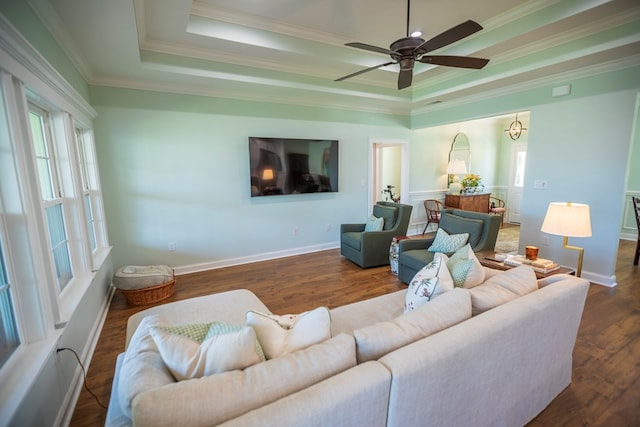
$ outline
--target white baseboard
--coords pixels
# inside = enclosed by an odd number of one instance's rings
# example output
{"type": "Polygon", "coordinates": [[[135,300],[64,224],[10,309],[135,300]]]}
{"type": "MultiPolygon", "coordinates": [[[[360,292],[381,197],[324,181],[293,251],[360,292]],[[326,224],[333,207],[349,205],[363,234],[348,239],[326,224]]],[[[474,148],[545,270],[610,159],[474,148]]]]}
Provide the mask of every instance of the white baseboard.
{"type": "Polygon", "coordinates": [[[340,242],[332,242],[330,243],[322,244],[296,248],[253,255],[245,257],[240,257],[197,264],[174,267],[175,274],[180,275],[187,274],[233,266],[269,260],[315,252],[331,249],[340,248],[340,242]]]}
{"type": "Polygon", "coordinates": [[[614,275],[610,276],[606,276],[589,272],[583,270],[581,277],[588,280],[592,283],[608,287],[616,287],[617,285],[616,276],[614,275]]]}

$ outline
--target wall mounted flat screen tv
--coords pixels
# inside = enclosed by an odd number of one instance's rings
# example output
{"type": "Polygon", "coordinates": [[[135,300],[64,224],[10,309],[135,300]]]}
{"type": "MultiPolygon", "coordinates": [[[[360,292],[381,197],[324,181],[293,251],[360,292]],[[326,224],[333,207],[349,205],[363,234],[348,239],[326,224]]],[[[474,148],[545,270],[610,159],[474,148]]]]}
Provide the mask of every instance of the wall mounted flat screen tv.
{"type": "Polygon", "coordinates": [[[338,192],[339,149],[337,140],[249,137],[250,178],[251,192],[252,197],[311,193],[338,192]]]}

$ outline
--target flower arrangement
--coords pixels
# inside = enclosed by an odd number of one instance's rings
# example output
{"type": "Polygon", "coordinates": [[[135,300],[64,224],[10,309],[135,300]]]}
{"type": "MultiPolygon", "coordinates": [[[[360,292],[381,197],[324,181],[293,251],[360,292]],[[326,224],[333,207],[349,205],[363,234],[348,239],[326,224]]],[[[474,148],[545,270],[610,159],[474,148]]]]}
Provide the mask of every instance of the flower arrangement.
{"type": "Polygon", "coordinates": [[[468,188],[475,188],[482,185],[481,182],[481,178],[479,175],[473,174],[469,174],[465,175],[461,182],[461,184],[465,189],[468,188]]]}

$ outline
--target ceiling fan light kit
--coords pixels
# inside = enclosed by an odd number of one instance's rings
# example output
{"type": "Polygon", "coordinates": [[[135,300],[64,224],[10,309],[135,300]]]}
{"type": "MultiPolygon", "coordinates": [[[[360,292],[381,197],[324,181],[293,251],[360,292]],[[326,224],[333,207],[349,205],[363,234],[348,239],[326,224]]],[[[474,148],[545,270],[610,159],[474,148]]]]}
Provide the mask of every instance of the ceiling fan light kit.
{"type": "Polygon", "coordinates": [[[392,43],[389,49],[358,42],[347,43],[348,46],[373,52],[390,55],[392,61],[375,66],[338,78],[336,82],[345,80],[370,71],[394,64],[398,64],[400,68],[398,79],[398,89],[403,89],[412,85],[413,69],[416,61],[428,64],[464,68],[481,69],[488,63],[489,59],[460,56],[442,55],[426,55],[430,52],[453,43],[480,31],[483,27],[475,21],[468,20],[445,31],[426,41],[420,37],[422,33],[418,31],[409,34],[410,0],[407,0],[407,16],[406,37],[397,40],[392,43]]]}

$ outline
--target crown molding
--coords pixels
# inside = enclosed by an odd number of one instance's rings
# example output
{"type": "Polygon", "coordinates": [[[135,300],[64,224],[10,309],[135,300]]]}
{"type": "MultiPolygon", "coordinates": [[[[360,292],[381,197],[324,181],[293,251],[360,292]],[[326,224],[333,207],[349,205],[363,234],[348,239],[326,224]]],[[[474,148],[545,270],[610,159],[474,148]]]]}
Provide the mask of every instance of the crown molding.
{"type": "Polygon", "coordinates": [[[56,11],[49,0],[26,0],[34,12],[73,64],[78,70],[85,81],[89,81],[93,75],[90,67],[86,61],[77,45],[69,34],[56,11]]]}
{"type": "Polygon", "coordinates": [[[193,86],[178,84],[170,84],[139,79],[96,78],[91,82],[92,86],[110,87],[137,90],[193,96],[202,96],[220,99],[228,99],[242,101],[281,104],[286,105],[356,111],[367,113],[409,116],[410,112],[410,107],[408,103],[404,106],[391,107],[386,103],[369,103],[365,106],[356,106],[351,102],[344,102],[334,101],[330,102],[314,100],[308,97],[303,100],[292,97],[268,95],[260,95],[249,90],[240,92],[233,90],[204,88],[200,86],[193,86]]]}
{"type": "Polygon", "coordinates": [[[96,112],[91,106],[28,41],[4,16],[0,13],[0,63],[2,67],[44,98],[54,103],[83,122],[89,122],[96,116],[96,112]]]}
{"type": "Polygon", "coordinates": [[[511,85],[469,96],[459,98],[454,100],[436,104],[431,104],[421,107],[412,109],[412,116],[443,110],[453,107],[508,95],[560,83],[592,76],[633,67],[640,66],[640,54],[633,56],[564,72],[558,73],[553,75],[527,81],[528,82],[511,85]]]}

